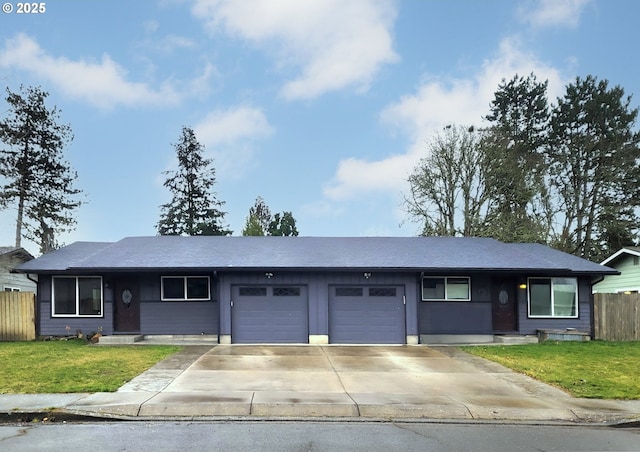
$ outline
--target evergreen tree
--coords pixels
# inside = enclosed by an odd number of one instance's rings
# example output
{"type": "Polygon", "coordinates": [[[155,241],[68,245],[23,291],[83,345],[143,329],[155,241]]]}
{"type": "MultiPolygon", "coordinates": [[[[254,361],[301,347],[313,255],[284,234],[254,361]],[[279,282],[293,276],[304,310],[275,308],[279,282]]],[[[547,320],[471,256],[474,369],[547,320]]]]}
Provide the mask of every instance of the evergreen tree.
{"type": "Polygon", "coordinates": [[[264,200],[259,195],[256,199],[254,206],[251,207],[242,232],[242,236],[264,236],[268,230],[270,224],[272,220],[272,215],[264,200]]]}
{"type": "Polygon", "coordinates": [[[296,226],[296,221],[291,212],[276,213],[274,217],[262,197],[257,197],[254,206],[251,207],[242,232],[242,236],[298,236],[299,233],[296,226]]]}
{"type": "Polygon", "coordinates": [[[245,225],[242,231],[242,236],[265,236],[265,232],[261,225],[259,219],[254,215],[249,215],[246,220],[245,225]]]}
{"type": "Polygon", "coordinates": [[[71,170],[70,164],[64,160],[63,149],[73,138],[70,126],[58,123],[61,114],[55,106],[49,110],[44,103],[49,94],[38,87],[21,87],[19,93],[12,92],[7,88],[6,100],[9,105],[9,115],[0,122],[0,139],[5,145],[0,151],[0,174],[3,178],[3,184],[0,188],[0,209],[15,205],[17,209],[15,240],[15,246],[20,247],[22,237],[32,240],[40,245],[40,252],[45,253],[58,247],[56,237],[58,233],[73,229],[76,223],[73,213],[82,203],[78,198],[82,191],[73,187],[78,175],[71,170]]]}
{"type": "Polygon", "coordinates": [[[552,114],[551,129],[551,140],[548,153],[551,164],[551,183],[559,203],[561,229],[553,244],[558,248],[585,258],[598,261],[637,238],[639,220],[636,209],[640,206],[640,135],[634,131],[638,110],[630,107],[631,96],[625,96],[623,88],[617,86],[610,88],[606,80],[598,81],[594,76],[588,76],[584,79],[578,78],[567,87],[565,95],[560,99],[552,114]]]}
{"type": "Polygon", "coordinates": [[[174,145],[178,161],[178,170],[162,172],[168,176],[164,184],[172,194],[171,201],[161,206],[160,220],[157,224],[157,230],[160,235],[230,235],[231,231],[222,225],[225,213],[219,209],[225,204],[217,199],[217,194],[211,190],[216,182],[212,159],[204,159],[203,154],[204,148],[197,140],[194,132],[191,128],[183,127],[179,142],[174,145]]]}
{"type": "Polygon", "coordinates": [[[268,228],[268,235],[273,236],[298,236],[299,234],[296,225],[296,221],[291,212],[285,211],[281,215],[280,213],[276,213],[268,228]]]}
{"type": "Polygon", "coordinates": [[[491,207],[486,216],[484,230],[480,233],[507,242],[545,242],[549,232],[552,213],[549,208],[549,199],[545,178],[547,168],[544,155],[549,119],[549,109],[546,95],[547,82],[538,82],[533,73],[526,78],[516,76],[507,83],[504,79],[499,86],[491,105],[490,114],[485,118],[491,123],[485,138],[484,150],[488,193],[491,200],[491,207]]]}

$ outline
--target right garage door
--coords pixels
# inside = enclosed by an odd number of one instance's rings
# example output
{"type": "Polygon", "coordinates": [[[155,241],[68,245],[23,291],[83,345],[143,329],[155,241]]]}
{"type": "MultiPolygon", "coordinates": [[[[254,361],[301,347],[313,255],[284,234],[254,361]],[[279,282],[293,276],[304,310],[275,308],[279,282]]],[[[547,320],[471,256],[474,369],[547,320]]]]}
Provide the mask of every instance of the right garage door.
{"type": "Polygon", "coordinates": [[[329,287],[329,342],[341,344],[404,344],[406,340],[405,323],[404,286],[341,286],[337,285],[329,287]]]}

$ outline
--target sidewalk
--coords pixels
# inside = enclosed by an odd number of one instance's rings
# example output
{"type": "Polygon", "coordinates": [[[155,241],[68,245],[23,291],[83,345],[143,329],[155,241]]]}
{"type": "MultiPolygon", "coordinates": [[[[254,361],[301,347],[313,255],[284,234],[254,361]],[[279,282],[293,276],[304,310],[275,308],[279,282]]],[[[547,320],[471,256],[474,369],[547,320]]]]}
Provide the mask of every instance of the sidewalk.
{"type": "Polygon", "coordinates": [[[9,421],[51,418],[66,420],[93,418],[133,420],[180,420],[342,418],[352,420],[408,420],[474,422],[478,421],[588,423],[611,424],[640,422],[640,401],[576,399],[557,389],[511,371],[494,363],[463,353],[453,347],[353,347],[185,346],[183,351],[161,362],[112,393],[74,394],[0,395],[0,416],[9,421]]]}

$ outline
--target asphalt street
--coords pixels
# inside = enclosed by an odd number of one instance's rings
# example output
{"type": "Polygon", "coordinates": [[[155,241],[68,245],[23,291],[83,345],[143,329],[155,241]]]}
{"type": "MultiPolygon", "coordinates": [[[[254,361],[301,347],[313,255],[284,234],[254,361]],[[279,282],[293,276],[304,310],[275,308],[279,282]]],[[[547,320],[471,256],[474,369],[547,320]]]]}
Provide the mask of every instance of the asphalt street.
{"type": "Polygon", "coordinates": [[[0,449],[5,452],[58,451],[89,450],[93,452],[130,451],[142,452],[185,451],[317,451],[527,451],[636,451],[640,446],[640,429],[620,429],[590,426],[500,424],[409,423],[405,422],[327,422],[264,421],[260,422],[105,422],[99,423],[0,425],[0,449]]]}

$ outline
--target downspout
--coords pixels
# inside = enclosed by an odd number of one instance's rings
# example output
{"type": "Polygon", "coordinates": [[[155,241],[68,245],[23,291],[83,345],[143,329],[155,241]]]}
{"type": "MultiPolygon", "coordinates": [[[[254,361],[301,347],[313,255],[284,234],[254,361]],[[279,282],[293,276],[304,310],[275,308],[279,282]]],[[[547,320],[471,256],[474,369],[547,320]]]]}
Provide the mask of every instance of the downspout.
{"type": "Polygon", "coordinates": [[[35,306],[34,315],[34,320],[36,332],[36,338],[39,336],[40,330],[39,316],[40,310],[40,304],[38,298],[39,281],[36,273],[36,279],[33,279],[29,273],[26,273],[27,280],[28,279],[36,284],[35,306]]]}

